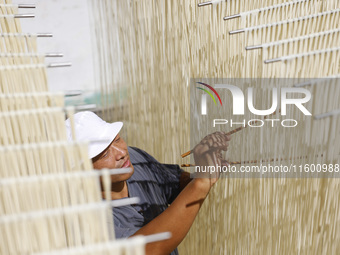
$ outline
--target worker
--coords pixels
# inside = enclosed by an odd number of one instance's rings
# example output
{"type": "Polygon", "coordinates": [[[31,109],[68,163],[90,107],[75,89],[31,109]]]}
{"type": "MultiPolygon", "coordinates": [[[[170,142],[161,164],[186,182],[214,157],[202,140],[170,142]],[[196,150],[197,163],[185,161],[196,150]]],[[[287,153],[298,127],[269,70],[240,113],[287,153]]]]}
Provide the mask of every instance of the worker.
{"type": "MultiPolygon", "coordinates": [[[[113,208],[114,226],[116,238],[123,238],[138,235],[148,235],[163,232],[171,232],[171,238],[167,240],[146,244],[146,254],[169,254],[173,255],[178,254],[177,248],[188,232],[202,204],[212,187],[217,182],[219,175],[216,171],[214,174],[198,172],[196,178],[190,178],[190,174],[180,169],[178,165],[162,164],[143,150],[133,147],[129,147],[119,133],[123,125],[123,122],[107,123],[92,112],[85,111],[77,113],[73,116],[76,136],[76,141],[89,141],[89,157],[92,161],[94,169],[132,168],[132,172],[125,174],[111,175],[111,200],[122,199],[129,197],[139,197],[141,201],[137,204],[113,208]]],[[[216,132],[205,137],[193,150],[195,164],[201,167],[223,165],[228,164],[221,156],[223,151],[227,150],[230,137],[221,132],[216,132]]],[[[69,118],[66,122],[68,140],[73,141],[71,122],[69,118]]]]}

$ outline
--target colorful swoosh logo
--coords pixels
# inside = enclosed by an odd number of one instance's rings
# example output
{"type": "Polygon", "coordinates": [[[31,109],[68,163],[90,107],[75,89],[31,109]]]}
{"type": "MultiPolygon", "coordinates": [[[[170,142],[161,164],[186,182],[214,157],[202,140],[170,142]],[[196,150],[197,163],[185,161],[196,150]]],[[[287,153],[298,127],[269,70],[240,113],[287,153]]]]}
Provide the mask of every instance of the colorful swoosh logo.
{"type": "MultiPolygon", "coordinates": [[[[213,87],[205,83],[199,82],[195,82],[197,83],[207,87],[208,88],[212,91],[214,92],[214,93],[218,98],[221,105],[222,107],[222,102],[220,97],[219,95],[213,87]]],[[[210,95],[213,100],[215,104],[216,105],[217,105],[216,101],[214,97],[211,92],[205,89],[198,87],[196,88],[199,89],[200,89],[204,91],[208,94],[210,95]]]]}

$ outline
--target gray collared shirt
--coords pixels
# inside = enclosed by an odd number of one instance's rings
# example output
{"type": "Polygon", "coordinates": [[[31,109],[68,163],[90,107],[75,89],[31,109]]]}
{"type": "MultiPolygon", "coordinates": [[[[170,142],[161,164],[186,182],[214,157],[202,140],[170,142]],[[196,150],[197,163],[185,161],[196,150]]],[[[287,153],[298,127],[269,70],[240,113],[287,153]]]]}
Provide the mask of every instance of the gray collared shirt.
{"type": "MultiPolygon", "coordinates": [[[[131,162],[134,167],[134,173],[127,182],[129,197],[139,197],[141,201],[137,204],[113,208],[114,216],[114,225],[116,238],[122,238],[129,237],[164,211],[173,201],[180,192],[179,180],[182,172],[178,165],[162,164],[157,161],[151,156],[142,150],[134,147],[128,147],[131,162]]],[[[177,248],[170,254],[173,255],[178,254],[177,248]]]]}

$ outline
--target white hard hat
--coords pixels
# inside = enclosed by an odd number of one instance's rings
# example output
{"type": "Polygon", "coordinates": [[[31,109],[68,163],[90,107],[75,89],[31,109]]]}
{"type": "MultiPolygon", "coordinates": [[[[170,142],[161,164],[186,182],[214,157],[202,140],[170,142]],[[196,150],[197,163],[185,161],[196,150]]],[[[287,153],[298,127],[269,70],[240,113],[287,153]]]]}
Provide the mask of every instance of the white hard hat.
{"type": "Polygon", "coordinates": [[[79,112],[73,115],[74,119],[75,129],[75,133],[76,137],[73,139],[70,119],[66,119],[65,123],[67,131],[67,139],[70,141],[83,141],[89,142],[89,148],[88,150],[89,158],[93,158],[98,155],[106,149],[116,137],[120,131],[124,123],[120,122],[108,123],[103,120],[94,113],[89,111],[82,111],[84,112],[79,112]]]}

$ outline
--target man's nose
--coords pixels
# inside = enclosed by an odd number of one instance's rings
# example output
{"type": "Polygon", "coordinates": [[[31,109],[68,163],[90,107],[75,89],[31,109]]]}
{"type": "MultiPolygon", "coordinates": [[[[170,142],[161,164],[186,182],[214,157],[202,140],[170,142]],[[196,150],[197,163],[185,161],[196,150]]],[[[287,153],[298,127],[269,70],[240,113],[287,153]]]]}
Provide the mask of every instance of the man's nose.
{"type": "Polygon", "coordinates": [[[115,145],[111,145],[111,147],[114,151],[115,158],[116,160],[120,160],[120,159],[125,157],[127,152],[125,151],[127,150],[123,150],[125,149],[115,145]]]}

